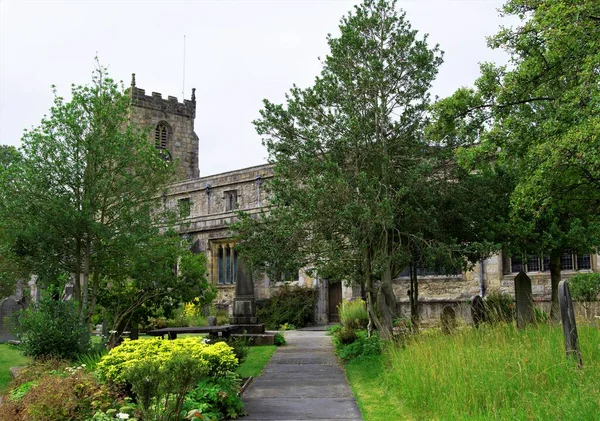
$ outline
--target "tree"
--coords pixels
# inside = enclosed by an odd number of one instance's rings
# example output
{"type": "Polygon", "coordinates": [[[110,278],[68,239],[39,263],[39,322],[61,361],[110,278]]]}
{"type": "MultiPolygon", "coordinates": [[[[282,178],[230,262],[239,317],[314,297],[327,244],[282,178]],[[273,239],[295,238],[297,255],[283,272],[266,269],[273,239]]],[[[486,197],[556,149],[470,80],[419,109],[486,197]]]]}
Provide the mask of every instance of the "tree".
{"type": "Polygon", "coordinates": [[[72,100],[67,102],[55,93],[54,105],[39,126],[25,132],[22,140],[21,159],[0,170],[0,184],[4,188],[0,205],[0,231],[5,234],[5,243],[18,262],[22,274],[35,275],[41,285],[55,284],[65,273],[74,284],[74,297],[78,302],[81,315],[89,321],[103,293],[116,293],[117,284],[139,301],[157,294],[179,296],[179,291],[188,291],[192,285],[199,286],[203,274],[199,273],[192,279],[183,279],[174,272],[177,262],[187,251],[179,239],[167,234],[169,224],[168,213],[162,210],[161,194],[173,173],[173,166],[161,158],[148,138],[146,129],[134,126],[129,120],[131,101],[130,96],[108,76],[105,69],[98,65],[89,86],[72,86],[72,100]],[[154,292],[149,294],[149,284],[154,292]]]}
{"type": "Polygon", "coordinates": [[[569,2],[562,0],[509,0],[503,8],[504,14],[520,16],[522,24],[517,28],[503,29],[488,41],[491,48],[503,48],[511,55],[509,66],[498,66],[488,63],[481,65],[481,75],[475,83],[475,89],[462,88],[453,95],[436,105],[437,122],[431,131],[437,139],[456,144],[461,158],[470,168],[495,174],[500,172],[512,175],[506,179],[512,181],[510,222],[496,233],[509,253],[539,254],[549,251],[552,292],[552,316],[558,318],[558,283],[561,278],[561,257],[566,250],[573,250],[581,253],[597,250],[600,243],[600,139],[598,130],[600,119],[600,87],[598,83],[600,64],[600,4],[592,0],[569,2]]]}
{"type": "Polygon", "coordinates": [[[355,281],[364,284],[371,320],[384,336],[389,336],[396,311],[396,299],[392,286],[392,278],[410,262],[425,264],[449,249],[438,240],[438,227],[432,217],[438,181],[435,151],[423,136],[429,101],[428,91],[442,60],[438,47],[428,48],[426,36],[421,39],[395,6],[395,2],[367,0],[341,20],[339,38],[328,37],[330,53],[323,62],[323,69],[312,87],[303,90],[294,86],[287,96],[286,106],[278,105],[265,100],[260,119],[255,122],[257,132],[262,135],[274,167],[272,212],[263,220],[246,219],[248,224],[261,227],[258,231],[240,229],[243,241],[256,241],[254,247],[242,243],[242,253],[261,257],[276,256],[276,251],[265,252],[264,247],[270,248],[268,241],[285,247],[285,238],[289,239],[289,248],[283,252],[292,265],[309,262],[322,277],[355,281]]]}

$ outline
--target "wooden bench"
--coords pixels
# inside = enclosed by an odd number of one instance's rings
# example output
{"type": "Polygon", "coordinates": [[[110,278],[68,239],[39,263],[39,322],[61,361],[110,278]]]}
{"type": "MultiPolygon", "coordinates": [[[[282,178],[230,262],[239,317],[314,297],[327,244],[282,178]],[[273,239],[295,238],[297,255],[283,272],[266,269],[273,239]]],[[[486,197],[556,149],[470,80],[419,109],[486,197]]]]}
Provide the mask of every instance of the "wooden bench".
{"type": "Polygon", "coordinates": [[[221,337],[228,338],[233,330],[234,326],[230,325],[225,325],[221,326],[192,327],[162,328],[146,332],[147,335],[152,336],[161,336],[163,339],[166,334],[170,340],[176,339],[178,334],[204,333],[214,337],[221,337]]]}

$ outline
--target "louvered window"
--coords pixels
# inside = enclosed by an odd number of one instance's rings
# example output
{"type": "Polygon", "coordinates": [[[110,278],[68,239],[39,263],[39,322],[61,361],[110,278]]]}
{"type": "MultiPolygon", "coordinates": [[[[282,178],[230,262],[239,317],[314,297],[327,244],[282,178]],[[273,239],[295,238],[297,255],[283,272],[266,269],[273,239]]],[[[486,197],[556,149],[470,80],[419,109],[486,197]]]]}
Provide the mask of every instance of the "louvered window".
{"type": "Polygon", "coordinates": [[[167,149],[167,145],[170,135],[170,128],[166,123],[162,122],[157,125],[155,132],[155,144],[156,148],[161,149],[167,149]]]}

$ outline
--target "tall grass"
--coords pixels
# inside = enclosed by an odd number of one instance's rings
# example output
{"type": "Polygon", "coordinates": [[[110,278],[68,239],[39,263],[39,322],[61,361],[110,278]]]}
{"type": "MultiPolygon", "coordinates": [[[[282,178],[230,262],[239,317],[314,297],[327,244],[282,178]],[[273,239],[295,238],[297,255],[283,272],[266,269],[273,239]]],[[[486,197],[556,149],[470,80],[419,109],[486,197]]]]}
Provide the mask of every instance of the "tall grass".
{"type": "Polygon", "coordinates": [[[520,331],[510,325],[505,324],[461,331],[452,336],[434,335],[422,336],[410,342],[403,348],[395,347],[389,348],[383,358],[388,372],[382,377],[387,389],[398,395],[411,418],[433,420],[588,420],[600,419],[600,330],[591,326],[581,326],[579,330],[580,342],[584,365],[582,369],[565,357],[563,337],[560,326],[540,325],[520,331]]]}
{"type": "Polygon", "coordinates": [[[343,301],[338,307],[338,312],[341,324],[348,329],[363,329],[367,327],[368,321],[368,315],[365,302],[362,299],[358,299],[353,301],[343,301]]]}

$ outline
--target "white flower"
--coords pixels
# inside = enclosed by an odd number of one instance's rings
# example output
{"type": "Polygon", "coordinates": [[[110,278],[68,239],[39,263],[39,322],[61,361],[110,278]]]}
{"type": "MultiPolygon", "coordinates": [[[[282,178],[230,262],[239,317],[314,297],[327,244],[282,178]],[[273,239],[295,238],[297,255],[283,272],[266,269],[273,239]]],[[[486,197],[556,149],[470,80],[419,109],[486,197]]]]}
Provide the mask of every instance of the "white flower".
{"type": "Polygon", "coordinates": [[[122,419],[124,420],[129,419],[130,415],[129,414],[120,412],[121,413],[117,413],[116,416],[117,418],[122,419]]]}

